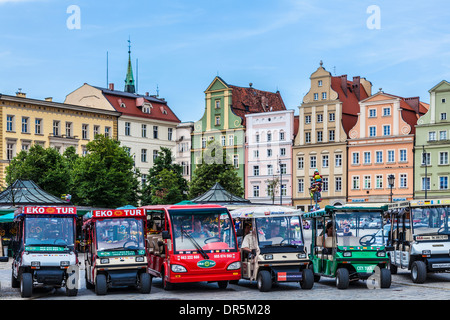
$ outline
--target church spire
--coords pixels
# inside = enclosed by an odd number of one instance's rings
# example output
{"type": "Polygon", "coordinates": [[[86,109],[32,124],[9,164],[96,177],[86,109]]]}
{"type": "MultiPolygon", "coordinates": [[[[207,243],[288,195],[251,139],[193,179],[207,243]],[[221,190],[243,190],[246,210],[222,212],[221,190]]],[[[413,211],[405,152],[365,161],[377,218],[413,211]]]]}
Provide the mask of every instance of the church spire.
{"type": "Polygon", "coordinates": [[[129,46],[128,44],[129,49],[128,51],[129,57],[128,64],[127,73],[125,81],[125,87],[124,91],[127,92],[131,93],[135,93],[135,82],[134,80],[132,67],[131,60],[131,43],[130,39],[128,40],[129,46]]]}

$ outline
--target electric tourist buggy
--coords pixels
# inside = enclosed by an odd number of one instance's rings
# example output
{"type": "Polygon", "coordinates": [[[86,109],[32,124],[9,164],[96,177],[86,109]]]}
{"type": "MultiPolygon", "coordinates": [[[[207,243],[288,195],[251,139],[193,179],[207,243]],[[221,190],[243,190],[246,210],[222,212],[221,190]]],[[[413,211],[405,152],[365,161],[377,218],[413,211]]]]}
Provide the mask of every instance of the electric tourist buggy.
{"type": "Polygon", "coordinates": [[[427,277],[427,273],[450,272],[450,223],[449,219],[450,211],[450,200],[416,200],[393,204],[389,205],[388,216],[391,222],[391,227],[388,240],[388,244],[393,247],[391,252],[389,252],[390,260],[389,266],[392,273],[396,275],[398,268],[403,268],[411,271],[411,278],[414,283],[424,283],[427,277]]]}
{"type": "Polygon", "coordinates": [[[391,284],[391,273],[387,267],[388,261],[383,232],[378,232],[383,226],[383,214],[387,209],[386,205],[377,206],[373,205],[349,205],[342,206],[326,206],[325,208],[303,214],[303,218],[311,221],[311,245],[310,258],[313,262],[310,266],[313,270],[315,281],[319,281],[320,277],[335,278],[337,289],[347,289],[351,281],[364,280],[371,280],[370,285],[381,288],[389,288],[391,284]]]}
{"type": "Polygon", "coordinates": [[[225,289],[230,281],[238,281],[241,276],[241,270],[240,253],[237,247],[235,229],[229,211],[225,207],[217,205],[154,205],[141,207],[147,212],[150,231],[147,239],[149,246],[149,272],[152,276],[161,278],[164,290],[171,290],[176,283],[208,282],[217,282],[220,289],[225,289]]]}
{"type": "Polygon", "coordinates": [[[136,286],[141,293],[151,293],[151,277],[147,270],[147,250],[145,238],[146,234],[146,216],[143,209],[111,209],[109,210],[93,210],[83,225],[83,234],[85,249],[85,266],[86,288],[95,290],[96,295],[106,295],[109,288],[128,286],[136,286]]]}
{"type": "Polygon", "coordinates": [[[12,241],[13,258],[11,284],[13,288],[20,288],[21,297],[31,297],[34,287],[51,287],[58,288],[65,287],[68,296],[76,296],[78,292],[78,277],[79,273],[77,253],[75,249],[77,211],[75,207],[32,207],[26,206],[18,208],[15,212],[14,225],[17,231],[12,241]]]}
{"type": "Polygon", "coordinates": [[[311,289],[314,284],[314,274],[308,267],[311,262],[307,256],[302,227],[302,219],[299,211],[289,210],[287,208],[255,207],[234,210],[231,213],[236,225],[239,225],[238,234],[243,236],[241,245],[242,269],[242,279],[253,281],[256,280],[258,289],[262,292],[268,292],[274,283],[293,282],[299,283],[302,289],[311,289]]]}

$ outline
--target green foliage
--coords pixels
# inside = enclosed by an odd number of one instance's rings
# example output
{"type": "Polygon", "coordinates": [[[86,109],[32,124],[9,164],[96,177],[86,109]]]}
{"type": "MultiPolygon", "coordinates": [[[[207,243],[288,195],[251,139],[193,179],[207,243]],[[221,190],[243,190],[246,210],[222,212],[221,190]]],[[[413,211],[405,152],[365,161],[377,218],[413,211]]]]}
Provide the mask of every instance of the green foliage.
{"type": "Polygon", "coordinates": [[[244,190],[237,172],[224,151],[223,147],[217,141],[211,141],[208,145],[202,155],[202,162],[196,168],[193,173],[193,178],[189,185],[189,199],[192,199],[206,192],[217,182],[227,191],[242,198],[244,194],[244,190]]]}
{"type": "Polygon", "coordinates": [[[142,201],[142,205],[157,204],[173,204],[186,199],[187,186],[187,182],[182,175],[182,167],[178,164],[173,162],[172,152],[169,148],[161,147],[157,157],[155,158],[153,167],[149,170],[147,183],[143,187],[141,199],[142,201]]]}

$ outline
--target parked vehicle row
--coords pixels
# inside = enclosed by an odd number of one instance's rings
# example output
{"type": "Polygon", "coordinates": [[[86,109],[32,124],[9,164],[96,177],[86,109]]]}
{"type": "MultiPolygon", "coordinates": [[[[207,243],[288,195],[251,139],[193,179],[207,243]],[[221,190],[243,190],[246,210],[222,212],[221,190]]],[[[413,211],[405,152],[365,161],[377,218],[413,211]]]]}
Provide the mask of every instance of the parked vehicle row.
{"type": "MultiPolygon", "coordinates": [[[[217,282],[219,288],[225,289],[229,283],[238,283],[240,279],[254,281],[261,292],[269,291],[275,283],[298,282],[300,288],[308,290],[322,277],[335,279],[337,289],[346,289],[352,281],[364,280],[381,288],[390,288],[392,275],[400,268],[411,270],[412,282],[423,283],[428,272],[450,272],[450,221],[450,200],[427,200],[383,205],[367,204],[332,206],[306,213],[283,207],[254,207],[230,211],[220,205],[167,205],[125,209],[94,210],[83,218],[82,237],[86,287],[101,295],[107,294],[109,288],[134,285],[140,293],[150,294],[153,277],[161,278],[164,290],[172,290],[177,283],[198,282],[217,282]]],[[[12,266],[12,286],[20,289],[22,297],[30,297],[34,288],[40,286],[64,287],[70,297],[78,294],[79,261],[75,246],[77,207],[21,207],[16,211],[14,223],[17,232],[12,242],[13,259],[12,266]]],[[[0,262],[9,261],[2,256],[0,262]]]]}

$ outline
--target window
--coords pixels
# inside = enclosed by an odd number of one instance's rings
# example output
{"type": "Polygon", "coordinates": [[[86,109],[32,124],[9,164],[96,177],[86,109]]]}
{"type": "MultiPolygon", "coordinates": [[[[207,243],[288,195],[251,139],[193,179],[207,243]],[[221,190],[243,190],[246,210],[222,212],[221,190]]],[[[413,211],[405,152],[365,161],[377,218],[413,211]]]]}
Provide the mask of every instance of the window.
{"type": "Polygon", "coordinates": [[[381,175],[376,175],[375,179],[376,181],[376,189],[382,189],[383,187],[383,176],[381,175]]]}
{"type": "Polygon", "coordinates": [[[203,149],[206,148],[206,139],[204,136],[202,139],[202,147],[203,149]]]}
{"type": "Polygon", "coordinates": [[[400,156],[399,161],[402,162],[407,162],[407,150],[403,149],[401,149],[400,151],[399,149],[400,156]]]}
{"type": "Polygon", "coordinates": [[[228,144],[229,146],[233,146],[234,144],[234,136],[235,135],[232,134],[228,135],[228,144]]]}
{"type": "Polygon", "coordinates": [[[181,162],[182,170],[182,175],[189,175],[189,163],[187,161],[183,161],[181,162]]]}
{"type": "Polygon", "coordinates": [[[387,107],[386,107],[384,108],[383,109],[383,116],[390,116],[391,114],[391,108],[387,107]]]}
{"type": "Polygon", "coordinates": [[[407,188],[407,174],[400,174],[399,187],[402,188],[407,188]]]}
{"type": "Polygon", "coordinates": [[[273,175],[273,166],[271,165],[267,165],[267,174],[269,175],[273,175]]]}
{"type": "Polygon", "coordinates": [[[259,197],[259,186],[253,186],[253,197],[259,197]]]}
{"type": "Polygon", "coordinates": [[[323,132],[321,131],[317,131],[317,140],[318,142],[322,142],[323,140],[323,132]]]}
{"type": "Polygon", "coordinates": [[[383,134],[384,136],[388,136],[391,135],[391,129],[390,125],[384,125],[383,128],[383,134]]]}
{"type": "Polygon", "coordinates": [[[323,155],[322,158],[322,166],[323,168],[327,168],[329,165],[329,156],[327,155],[323,155]]]}
{"type": "Polygon", "coordinates": [[[285,164],[280,164],[280,168],[281,174],[286,174],[287,172],[287,165],[285,164]]]}
{"type": "Polygon", "coordinates": [[[270,142],[272,141],[272,135],[269,131],[267,134],[267,141],[270,142]]]}
{"type": "Polygon", "coordinates": [[[66,130],[65,129],[66,133],[66,137],[72,137],[72,123],[70,122],[66,122],[65,128],[66,130]]]}
{"type": "Polygon", "coordinates": [[[335,191],[338,192],[342,191],[342,178],[340,177],[335,177],[335,191]]]}
{"type": "Polygon", "coordinates": [[[147,180],[147,175],[145,174],[141,174],[141,185],[144,186],[146,184],[147,180]]]}
{"type": "Polygon", "coordinates": [[[327,93],[326,92],[322,92],[322,100],[326,100],[327,98],[327,93]]]}
{"type": "Polygon", "coordinates": [[[442,165],[447,165],[448,163],[448,152],[440,152],[439,155],[439,164],[442,165]]]}
{"type": "Polygon", "coordinates": [[[373,118],[376,117],[376,109],[369,109],[369,118],[373,118]]]}
{"type": "Polygon", "coordinates": [[[28,151],[30,146],[30,144],[28,143],[22,143],[22,151],[28,151]]]}
{"type": "Polygon", "coordinates": [[[305,124],[310,124],[311,122],[311,117],[312,116],[308,115],[306,116],[305,117],[305,124]]]}
{"type": "Polygon", "coordinates": [[[429,137],[428,136],[428,141],[435,141],[436,139],[436,132],[432,131],[428,133],[429,137]]]}
{"type": "Polygon", "coordinates": [[[321,87],[322,87],[323,83],[323,81],[322,80],[318,80],[318,86],[321,87]]]}
{"type": "Polygon", "coordinates": [[[430,177],[422,177],[422,190],[430,190],[430,177]]]}
{"type": "Polygon", "coordinates": [[[439,179],[439,188],[440,190],[444,190],[448,189],[448,176],[440,176],[439,179]]]}
{"type": "Polygon", "coordinates": [[[286,196],[287,192],[287,189],[285,184],[282,184],[281,187],[281,194],[282,196],[286,196]]]}
{"type": "Polygon", "coordinates": [[[14,116],[12,115],[7,115],[7,123],[6,130],[10,132],[14,131],[14,116]]]}
{"type": "Polygon", "coordinates": [[[147,136],[147,126],[146,124],[142,124],[141,127],[141,137],[146,138],[147,136]]]}
{"type": "Polygon", "coordinates": [[[311,141],[311,132],[305,132],[305,143],[310,143],[311,141]]]}
{"type": "Polygon", "coordinates": [[[105,127],[105,135],[104,133],[105,137],[110,137],[111,133],[111,128],[109,127],[105,127]]]}
{"type": "Polygon", "coordinates": [[[285,139],[285,132],[281,132],[279,133],[280,141],[284,141],[285,139]]]}
{"type": "Polygon", "coordinates": [[[427,166],[431,164],[431,154],[429,153],[422,153],[422,161],[421,165],[427,165],[427,166]]]}
{"type": "Polygon", "coordinates": [[[314,99],[316,102],[319,98],[319,94],[318,93],[314,93],[314,99]]]}
{"type": "Polygon", "coordinates": [[[390,163],[396,162],[395,161],[395,154],[394,150],[389,150],[387,151],[388,157],[387,162],[390,163]]]}
{"type": "Polygon", "coordinates": [[[329,120],[330,122],[334,122],[335,120],[335,113],[333,112],[334,113],[329,113],[329,120]]]}
{"type": "Polygon", "coordinates": [[[158,150],[153,150],[153,161],[157,158],[159,153],[158,150]]]}
{"type": "Polygon", "coordinates": [[[444,98],[442,98],[441,101],[442,103],[446,103],[446,99],[444,98]]]}
{"type": "Polygon", "coordinates": [[[43,134],[42,121],[44,120],[37,118],[35,120],[35,134],[39,135],[42,134],[43,134]]]}
{"type": "Polygon", "coordinates": [[[328,192],[329,187],[328,178],[323,178],[322,181],[322,191],[327,192],[328,192]]]}
{"type": "Polygon", "coordinates": [[[158,126],[153,126],[153,137],[154,139],[158,139],[158,126]]]}
{"type": "Polygon", "coordinates": [[[316,156],[310,156],[310,168],[316,168],[317,165],[316,160],[316,156]]]}
{"type": "Polygon", "coordinates": [[[146,161],[147,163],[147,149],[141,149],[141,162],[145,163],[146,161]]]}
{"type": "Polygon", "coordinates": [[[7,160],[12,160],[14,157],[14,152],[15,144],[13,143],[7,143],[7,145],[5,146],[7,146],[6,150],[7,160]]]}
{"type": "Polygon", "coordinates": [[[218,126],[220,125],[220,116],[216,116],[215,119],[215,125],[218,126]]]}
{"type": "Polygon", "coordinates": [[[358,152],[354,152],[353,154],[352,152],[352,164],[356,165],[359,164],[359,154],[358,152]]]}
{"type": "Polygon", "coordinates": [[[439,140],[447,140],[447,131],[440,131],[439,134],[439,140]]]}
{"type": "Polygon", "coordinates": [[[125,136],[130,136],[131,134],[131,123],[129,122],[125,122],[125,133],[124,131],[125,136]]]}
{"type": "Polygon", "coordinates": [[[271,157],[272,155],[272,149],[267,149],[267,157],[271,157]]]}
{"type": "Polygon", "coordinates": [[[253,175],[255,176],[259,176],[259,166],[253,166],[253,175]]]}
{"type": "Polygon", "coordinates": [[[273,185],[267,185],[266,192],[267,192],[267,196],[272,196],[273,194],[273,185]]]}
{"type": "Polygon", "coordinates": [[[298,169],[304,169],[304,157],[298,157],[297,161],[298,169]]]}
{"type": "Polygon", "coordinates": [[[341,167],[342,165],[342,155],[340,154],[336,154],[335,157],[335,167],[341,167]]]}
{"type": "Polygon", "coordinates": [[[323,121],[323,114],[317,114],[317,123],[322,123],[323,121]]]}
{"type": "Polygon", "coordinates": [[[259,150],[254,150],[253,154],[254,156],[254,158],[259,158],[259,150]]]}
{"type": "Polygon", "coordinates": [[[22,133],[29,133],[29,118],[27,117],[22,117],[22,133]]]}
{"type": "Polygon", "coordinates": [[[381,151],[376,151],[376,163],[383,163],[383,152],[381,151]]]}
{"type": "Polygon", "coordinates": [[[53,123],[53,136],[60,136],[60,121],[54,120],[53,123]]]}
{"type": "Polygon", "coordinates": [[[233,163],[235,168],[239,168],[239,155],[234,155],[233,158],[233,163]]]}
{"type": "Polygon", "coordinates": [[[376,126],[370,126],[369,129],[369,136],[371,137],[375,137],[376,135],[376,126]]]}
{"type": "Polygon", "coordinates": [[[82,124],[82,139],[89,139],[88,130],[88,125],[86,124],[82,124]]]}
{"type": "Polygon", "coordinates": [[[168,141],[172,141],[173,133],[173,128],[168,128],[168,141]]]}
{"type": "Polygon", "coordinates": [[[261,135],[257,134],[255,136],[255,142],[258,143],[260,142],[260,136],[261,135]]]}
{"type": "Polygon", "coordinates": [[[100,134],[100,126],[96,125],[94,125],[93,131],[94,137],[99,134],[100,134]]]}
{"type": "Polygon", "coordinates": [[[447,120],[447,118],[446,113],[441,113],[440,116],[440,120],[447,120]]]}
{"type": "Polygon", "coordinates": [[[218,109],[220,108],[220,100],[215,100],[215,108],[218,109]]]}
{"type": "Polygon", "coordinates": [[[364,176],[364,189],[370,189],[371,187],[371,176],[364,176]]]}
{"type": "Polygon", "coordinates": [[[359,189],[360,187],[360,181],[359,176],[353,176],[352,179],[352,189],[359,189]]]}
{"type": "Polygon", "coordinates": [[[298,191],[299,193],[303,193],[304,191],[304,179],[298,179],[298,191]]]}
{"type": "Polygon", "coordinates": [[[364,152],[364,164],[370,164],[371,162],[371,152],[364,152]]]}
{"type": "Polygon", "coordinates": [[[329,141],[335,141],[335,130],[329,130],[329,141]]]}
{"type": "Polygon", "coordinates": [[[280,148],[280,156],[286,156],[286,148],[280,148]]]}

